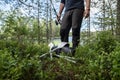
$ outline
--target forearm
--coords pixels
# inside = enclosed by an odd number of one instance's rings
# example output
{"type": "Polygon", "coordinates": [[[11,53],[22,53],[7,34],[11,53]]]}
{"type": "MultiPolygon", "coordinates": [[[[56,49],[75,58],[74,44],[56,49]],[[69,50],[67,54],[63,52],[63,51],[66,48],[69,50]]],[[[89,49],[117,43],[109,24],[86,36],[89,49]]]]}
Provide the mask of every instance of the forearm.
{"type": "Polygon", "coordinates": [[[86,4],[86,9],[90,10],[90,6],[91,0],[85,0],[86,4]]]}
{"type": "Polygon", "coordinates": [[[59,12],[59,14],[61,14],[64,8],[64,4],[62,3],[60,3],[59,12]]]}

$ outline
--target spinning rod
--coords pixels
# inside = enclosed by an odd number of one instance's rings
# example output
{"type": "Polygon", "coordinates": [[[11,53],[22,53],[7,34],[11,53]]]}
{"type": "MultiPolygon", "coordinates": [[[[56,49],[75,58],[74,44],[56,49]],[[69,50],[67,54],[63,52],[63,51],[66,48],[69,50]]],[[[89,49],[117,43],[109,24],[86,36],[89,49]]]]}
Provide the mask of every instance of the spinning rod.
{"type": "MultiPolygon", "coordinates": [[[[50,0],[50,4],[51,4],[53,9],[56,16],[57,17],[58,17],[57,12],[52,1],[53,0],[50,0]]],[[[29,7],[32,7],[37,9],[39,8],[32,6],[34,5],[29,5],[25,3],[21,0],[19,0],[19,2],[29,7]]],[[[56,25],[60,24],[61,26],[61,20],[55,20],[56,25]]]]}
{"type": "MultiPolygon", "coordinates": [[[[56,17],[58,17],[57,12],[52,1],[53,0],[50,0],[52,6],[55,13],[56,17]]],[[[55,20],[56,25],[60,24],[61,25],[62,24],[61,20],[55,20]]]]}

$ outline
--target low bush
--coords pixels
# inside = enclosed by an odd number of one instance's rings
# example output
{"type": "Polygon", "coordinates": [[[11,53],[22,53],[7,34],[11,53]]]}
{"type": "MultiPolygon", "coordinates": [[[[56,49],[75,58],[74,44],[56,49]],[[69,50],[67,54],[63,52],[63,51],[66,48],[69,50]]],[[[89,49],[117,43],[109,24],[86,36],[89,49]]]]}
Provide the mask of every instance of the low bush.
{"type": "Polygon", "coordinates": [[[59,58],[53,57],[52,61],[49,56],[51,55],[49,55],[46,57],[42,59],[40,59],[40,55],[41,55],[49,51],[49,49],[46,44],[43,43],[38,45],[39,44],[27,44],[29,43],[20,44],[19,42],[13,41],[0,41],[1,44],[2,42],[2,46],[0,48],[0,80],[119,80],[120,76],[120,43],[115,40],[114,38],[107,35],[109,33],[103,33],[98,36],[96,40],[92,42],[92,41],[88,44],[81,46],[80,46],[76,49],[76,53],[75,57],[76,63],[73,63],[61,58],[59,58]]]}

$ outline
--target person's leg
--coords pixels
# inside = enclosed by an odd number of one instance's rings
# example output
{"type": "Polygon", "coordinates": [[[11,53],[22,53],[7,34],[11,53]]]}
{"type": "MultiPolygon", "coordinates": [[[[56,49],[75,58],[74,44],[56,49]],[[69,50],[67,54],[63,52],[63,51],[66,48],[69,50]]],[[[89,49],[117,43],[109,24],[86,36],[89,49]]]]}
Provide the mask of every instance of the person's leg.
{"type": "Polygon", "coordinates": [[[83,14],[84,10],[76,9],[74,9],[72,16],[72,38],[73,48],[75,49],[78,45],[80,41],[80,30],[82,22],[83,16],[83,14]]]}
{"type": "Polygon", "coordinates": [[[71,26],[71,20],[72,16],[71,15],[71,11],[69,11],[65,13],[62,20],[62,24],[60,30],[61,42],[68,42],[69,33],[71,26]]]}

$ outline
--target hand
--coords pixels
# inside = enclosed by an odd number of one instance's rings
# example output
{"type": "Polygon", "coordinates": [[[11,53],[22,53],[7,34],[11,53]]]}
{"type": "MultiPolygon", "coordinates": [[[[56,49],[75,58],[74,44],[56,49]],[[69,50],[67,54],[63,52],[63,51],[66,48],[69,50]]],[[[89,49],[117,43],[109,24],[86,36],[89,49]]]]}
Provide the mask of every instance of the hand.
{"type": "Polygon", "coordinates": [[[57,15],[57,20],[59,21],[61,17],[61,14],[59,12],[57,15]]]}
{"type": "Polygon", "coordinates": [[[84,15],[85,19],[89,17],[90,15],[90,9],[86,9],[84,12],[84,15]]]}

